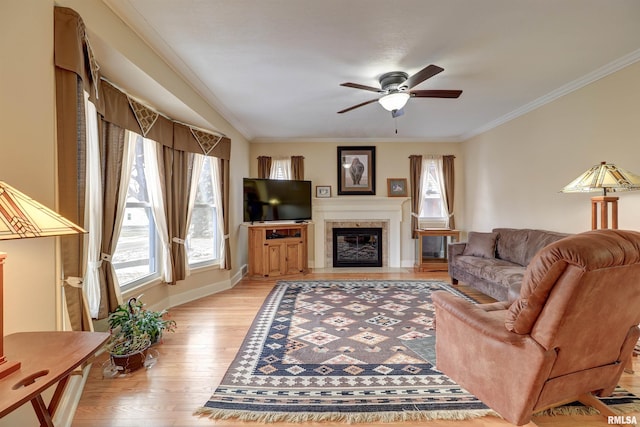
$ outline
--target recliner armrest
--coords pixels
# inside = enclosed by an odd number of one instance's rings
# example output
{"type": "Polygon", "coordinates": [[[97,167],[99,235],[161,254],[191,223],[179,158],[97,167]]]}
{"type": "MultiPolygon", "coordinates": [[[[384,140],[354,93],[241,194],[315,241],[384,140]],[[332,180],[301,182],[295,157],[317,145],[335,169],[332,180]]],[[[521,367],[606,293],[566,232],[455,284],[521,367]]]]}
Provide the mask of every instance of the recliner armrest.
{"type": "Polygon", "coordinates": [[[438,308],[446,311],[469,326],[477,332],[495,340],[506,343],[514,344],[518,344],[530,339],[529,335],[521,335],[507,330],[504,324],[504,317],[490,314],[492,311],[501,310],[505,310],[509,307],[509,302],[498,302],[490,304],[475,304],[449,293],[445,291],[437,291],[432,294],[432,300],[437,310],[438,308]]]}

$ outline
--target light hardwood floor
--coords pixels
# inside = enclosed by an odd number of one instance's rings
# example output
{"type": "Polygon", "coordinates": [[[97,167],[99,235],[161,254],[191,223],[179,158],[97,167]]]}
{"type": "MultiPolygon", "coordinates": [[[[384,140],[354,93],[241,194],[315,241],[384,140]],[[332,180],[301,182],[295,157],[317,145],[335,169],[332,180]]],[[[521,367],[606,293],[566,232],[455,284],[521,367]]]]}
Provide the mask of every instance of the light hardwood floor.
{"type": "MultiPolygon", "coordinates": [[[[236,420],[214,420],[192,416],[194,410],[206,402],[216,388],[234,357],[254,317],[275,281],[257,281],[244,279],[232,289],[172,308],[169,312],[178,325],[178,331],[166,336],[162,345],[154,347],[159,353],[158,363],[150,369],[137,371],[124,377],[109,379],[102,378],[101,364],[107,360],[107,355],[101,356],[93,365],[73,422],[73,427],[102,427],[106,426],[129,427],[152,426],[157,427],[180,426],[186,427],[209,426],[255,426],[264,424],[240,422],[236,420]]],[[[359,274],[311,273],[300,278],[305,280],[349,278],[368,279],[437,279],[448,281],[447,273],[371,273],[359,274]]],[[[407,427],[414,426],[453,427],[495,427],[512,425],[496,417],[484,417],[472,420],[458,421],[407,422],[370,424],[365,426],[407,427]]],[[[608,426],[606,418],[595,416],[558,416],[554,417],[535,417],[534,424],[541,427],[585,427],[608,426]]],[[[634,357],[635,375],[624,374],[620,385],[640,396],[640,362],[634,357]]],[[[481,302],[490,302],[491,298],[460,285],[460,289],[481,302]]],[[[326,422],[302,424],[328,427],[345,426],[343,423],[326,422]]],[[[277,423],[278,426],[294,427],[300,424],[277,423]]]]}

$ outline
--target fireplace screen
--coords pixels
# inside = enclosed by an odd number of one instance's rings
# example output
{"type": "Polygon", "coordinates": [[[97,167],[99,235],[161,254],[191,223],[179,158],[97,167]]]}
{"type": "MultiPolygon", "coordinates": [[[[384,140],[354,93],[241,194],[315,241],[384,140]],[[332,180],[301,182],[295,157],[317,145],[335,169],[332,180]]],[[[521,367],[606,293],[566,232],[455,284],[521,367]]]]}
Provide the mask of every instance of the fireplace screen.
{"type": "Polygon", "coordinates": [[[333,267],[382,267],[382,228],[333,228],[333,267]]]}

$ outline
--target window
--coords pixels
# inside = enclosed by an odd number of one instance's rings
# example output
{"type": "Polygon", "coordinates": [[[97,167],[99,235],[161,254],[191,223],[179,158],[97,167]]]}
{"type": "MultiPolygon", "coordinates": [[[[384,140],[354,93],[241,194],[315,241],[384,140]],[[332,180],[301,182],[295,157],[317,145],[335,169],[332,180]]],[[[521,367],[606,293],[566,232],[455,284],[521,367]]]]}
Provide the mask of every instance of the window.
{"type": "Polygon", "coordinates": [[[126,204],[122,225],[115,252],[112,258],[112,263],[121,288],[129,288],[158,276],[159,240],[150,202],[148,186],[144,171],[145,165],[143,138],[138,135],[132,134],[135,139],[135,158],[131,171],[126,204]]]}
{"type": "Polygon", "coordinates": [[[421,209],[419,217],[419,226],[422,228],[446,228],[448,225],[448,216],[442,196],[443,184],[442,168],[438,164],[442,159],[424,159],[422,169],[422,186],[423,196],[421,209]]]}
{"type": "Polygon", "coordinates": [[[270,179],[287,180],[291,179],[291,158],[285,159],[276,159],[272,160],[272,164],[270,172],[270,179]]]}
{"type": "Polygon", "coordinates": [[[217,185],[218,170],[217,165],[217,159],[207,156],[204,160],[198,184],[186,243],[188,262],[191,267],[216,263],[220,259],[222,236],[218,208],[219,199],[217,185]]]}

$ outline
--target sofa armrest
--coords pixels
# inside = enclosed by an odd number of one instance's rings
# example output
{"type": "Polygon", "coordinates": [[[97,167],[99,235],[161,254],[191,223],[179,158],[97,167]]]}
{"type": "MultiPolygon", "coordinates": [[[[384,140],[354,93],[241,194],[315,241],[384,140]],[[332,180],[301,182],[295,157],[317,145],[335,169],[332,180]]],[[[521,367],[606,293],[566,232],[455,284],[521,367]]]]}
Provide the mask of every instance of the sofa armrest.
{"type": "Polygon", "coordinates": [[[465,242],[457,242],[455,243],[449,243],[448,246],[448,255],[449,259],[451,259],[458,256],[462,254],[465,248],[467,243],[465,242]]]}
{"type": "Polygon", "coordinates": [[[459,256],[464,252],[464,248],[468,247],[467,246],[467,242],[457,242],[455,243],[450,243],[447,247],[447,254],[449,259],[449,263],[454,262],[455,262],[455,258],[459,256]]]}

